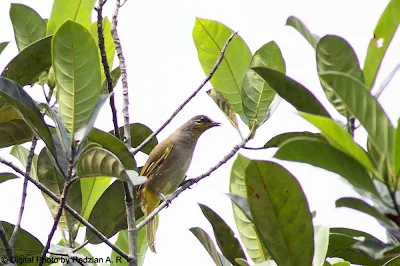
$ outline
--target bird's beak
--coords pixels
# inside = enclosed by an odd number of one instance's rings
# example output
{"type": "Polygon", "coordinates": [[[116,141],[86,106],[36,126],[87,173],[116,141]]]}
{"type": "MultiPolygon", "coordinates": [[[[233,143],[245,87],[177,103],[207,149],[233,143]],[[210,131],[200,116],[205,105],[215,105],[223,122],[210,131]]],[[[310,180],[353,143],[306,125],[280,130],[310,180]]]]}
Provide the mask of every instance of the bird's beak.
{"type": "Polygon", "coordinates": [[[221,124],[222,123],[211,121],[213,122],[211,122],[209,127],[212,128],[210,127],[220,126],[221,124]]]}

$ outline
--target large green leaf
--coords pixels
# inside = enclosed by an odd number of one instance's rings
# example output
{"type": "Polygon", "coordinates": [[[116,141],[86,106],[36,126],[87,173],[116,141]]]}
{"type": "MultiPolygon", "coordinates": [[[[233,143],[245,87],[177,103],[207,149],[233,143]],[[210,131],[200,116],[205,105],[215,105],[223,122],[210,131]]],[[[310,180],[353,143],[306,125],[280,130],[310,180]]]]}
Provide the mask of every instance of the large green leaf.
{"type": "Polygon", "coordinates": [[[108,187],[110,185],[111,179],[110,177],[103,177],[99,176],[99,177],[80,179],[81,186],[82,200],[82,215],[85,220],[89,219],[90,214],[94,206],[103,193],[108,187]]]}
{"type": "Polygon", "coordinates": [[[324,141],[326,140],[321,134],[317,133],[313,133],[305,131],[303,132],[288,132],[280,134],[270,139],[264,146],[264,148],[275,148],[279,147],[288,140],[291,139],[299,137],[315,138],[324,141]]]}
{"type": "MultiPolygon", "coordinates": [[[[259,239],[253,224],[246,216],[240,208],[236,204],[232,203],[233,213],[237,228],[241,239],[245,247],[248,254],[253,261],[257,263],[264,261],[269,255],[264,253],[259,239]]],[[[251,160],[239,154],[233,164],[231,169],[230,180],[230,193],[232,193],[243,197],[247,197],[247,192],[245,182],[245,170],[251,160]]]]}
{"type": "MultiPolygon", "coordinates": [[[[28,160],[29,152],[29,150],[20,145],[15,145],[17,146],[13,146],[10,152],[11,156],[12,155],[20,161],[24,168],[26,168],[28,160]]],[[[35,154],[32,159],[32,161],[30,175],[33,179],[37,180],[37,164],[38,156],[35,154]]]]}
{"type": "Polygon", "coordinates": [[[376,98],[371,95],[367,87],[361,82],[359,80],[348,74],[331,71],[319,73],[319,75],[322,80],[333,89],[345,104],[350,111],[360,122],[364,127],[371,138],[383,154],[390,158],[392,157],[394,130],[390,121],[376,98]]]}
{"type": "Polygon", "coordinates": [[[128,176],[124,167],[120,160],[113,154],[107,150],[99,147],[93,147],[82,154],[77,167],[77,174],[79,178],[90,177],[101,177],[99,176],[115,177],[128,182],[128,176]]]}
{"type": "Polygon", "coordinates": [[[220,257],[224,255],[219,254],[212,240],[208,234],[202,229],[198,227],[194,227],[189,229],[196,237],[203,246],[206,249],[210,256],[213,260],[216,266],[224,266],[223,262],[222,261],[220,257]]]}
{"type": "Polygon", "coordinates": [[[47,34],[54,34],[57,30],[64,22],[68,20],[72,20],[82,25],[87,29],[91,28],[90,27],[91,21],[91,16],[96,0],[55,0],[53,4],[51,15],[47,23],[47,34]]]}
{"type": "Polygon", "coordinates": [[[363,68],[365,79],[365,83],[368,88],[372,88],[374,84],[377,73],[382,62],[384,56],[388,47],[391,42],[396,31],[400,23],[400,0],[391,0],[385,9],[380,18],[378,22],[374,31],[374,35],[369,44],[367,53],[363,68]]]}
{"type": "Polygon", "coordinates": [[[96,104],[101,89],[100,74],[100,62],[97,45],[89,32],[81,25],[75,22],[69,20],[58,29],[53,38],[52,44],[53,66],[57,84],[57,91],[60,113],[66,127],[72,136],[85,122],[90,116],[96,104]]]}
{"type": "MultiPolygon", "coordinates": [[[[137,265],[139,266],[143,265],[146,253],[148,246],[146,234],[146,230],[144,228],[140,230],[139,231],[137,235],[137,265]]],[[[128,230],[121,230],[118,234],[117,241],[116,239],[115,245],[124,251],[124,252],[129,253],[128,230]]],[[[125,260],[113,250],[111,254],[111,260],[114,262],[110,264],[112,265],[110,266],[128,266],[128,262],[125,260]]],[[[137,219],[136,223],[140,223],[143,219],[143,217],[139,219],[137,219]]]]}
{"type": "MultiPolygon", "coordinates": [[[[113,65],[115,52],[115,45],[114,40],[111,34],[111,26],[110,22],[108,18],[104,18],[102,23],[103,27],[104,44],[106,53],[107,60],[109,67],[110,71],[111,70],[113,65]]],[[[98,34],[97,21],[91,24],[90,31],[96,43],[98,43],[98,34]]],[[[100,67],[101,71],[101,82],[103,83],[105,80],[105,75],[103,70],[103,66],[101,63],[100,67]]],[[[99,58],[101,58],[100,50],[98,50],[99,54],[99,58]]]]}
{"type": "Polygon", "coordinates": [[[345,198],[341,198],[336,201],[336,207],[345,207],[353,209],[362,212],[371,216],[383,223],[384,223],[394,228],[398,227],[388,218],[383,214],[379,212],[379,210],[360,199],[348,197],[343,197],[345,198]]]}
{"type": "Polygon", "coordinates": [[[26,124],[24,120],[20,119],[13,119],[13,120],[6,122],[1,122],[0,125],[0,148],[7,147],[20,144],[27,142],[31,140],[33,135],[32,133],[32,129],[26,124]]]}
{"type": "MultiPolygon", "coordinates": [[[[242,82],[249,66],[251,61],[252,55],[247,45],[240,36],[235,36],[226,50],[224,58],[211,80],[214,89],[222,93],[224,97],[229,101],[237,114],[244,115],[242,104],[241,95],[242,82]]],[[[193,38],[198,54],[199,60],[204,71],[207,76],[215,64],[225,43],[233,31],[223,24],[216,21],[197,18],[193,30],[193,38]]]]}
{"type": "MultiPolygon", "coordinates": [[[[150,128],[143,124],[139,123],[132,123],[131,125],[130,123],[131,144],[132,147],[135,148],[138,146],[152,134],[153,132],[150,128]]],[[[152,150],[158,143],[157,137],[155,135],[149,143],[145,145],[141,151],[147,154],[149,154],[152,150]]],[[[123,136],[124,130],[124,128],[120,126],[119,131],[122,137],[123,136]]],[[[113,134],[113,131],[108,132],[112,134],[113,134]]]]}
{"type": "Polygon", "coordinates": [[[22,86],[35,83],[43,72],[51,67],[52,63],[51,50],[51,44],[52,36],[48,36],[33,43],[20,52],[17,56],[12,59],[5,68],[0,76],[6,77],[16,82],[22,86]]]}
{"type": "Polygon", "coordinates": [[[133,156],[129,151],[126,145],[120,140],[111,134],[102,131],[97,129],[93,128],[91,132],[88,137],[90,141],[100,144],[104,148],[116,155],[126,169],[136,170],[136,163],[133,156]]]}
{"type": "Polygon", "coordinates": [[[299,266],[310,266],[312,262],[314,250],[312,216],[308,206],[307,200],[297,180],[284,168],[276,163],[265,161],[251,161],[245,171],[245,179],[249,204],[255,226],[257,227],[261,239],[275,262],[280,266],[294,265],[299,266]]]}
{"type": "MultiPolygon", "coordinates": [[[[64,178],[57,168],[54,164],[48,153],[48,151],[45,147],[40,153],[37,162],[37,175],[38,181],[54,193],[57,197],[61,196],[64,186],[65,182],[64,178]]],[[[75,182],[70,188],[67,197],[67,204],[79,213],[81,213],[82,205],[82,198],[80,182],[75,182]]],[[[78,222],[72,215],[65,210],[64,209],[61,218],[58,224],[61,228],[69,229],[72,233],[76,230],[75,226],[78,222]]],[[[57,214],[59,209],[59,204],[54,201],[46,194],[42,192],[51,213],[54,218],[57,214]]]]}
{"type": "MultiPolygon", "coordinates": [[[[112,237],[114,235],[118,232],[127,228],[126,214],[123,185],[121,181],[117,180],[110,185],[102,195],[95,205],[90,215],[89,222],[99,230],[103,234],[108,238],[112,237]]],[[[86,239],[92,244],[99,244],[103,242],[95,236],[91,231],[86,231],[86,239]]],[[[139,219],[143,214],[139,215],[138,211],[140,210],[139,204],[135,204],[136,219],[139,219]]]]}
{"type": "Polygon", "coordinates": [[[298,138],[289,141],[282,145],[274,156],[276,158],[286,160],[306,163],[337,173],[355,186],[369,192],[374,195],[378,195],[378,193],[367,170],[359,163],[354,159],[341,151],[324,142],[318,140],[305,138],[298,138]]]}
{"type": "Polygon", "coordinates": [[[11,4],[10,13],[10,18],[14,29],[14,33],[17,46],[19,51],[23,50],[25,48],[31,44],[42,38],[46,36],[46,24],[37,12],[31,8],[25,5],[19,4],[11,4]]]}
{"type": "Polygon", "coordinates": [[[311,45],[314,49],[317,47],[318,40],[319,38],[312,34],[308,29],[303,23],[302,21],[301,21],[297,18],[293,16],[291,16],[287,19],[286,24],[288,26],[290,26],[297,30],[311,45]]]}
{"type": "Polygon", "coordinates": [[[278,46],[275,42],[271,41],[260,48],[254,55],[251,62],[250,67],[247,72],[243,81],[242,89],[241,93],[243,108],[247,123],[250,128],[261,125],[266,119],[267,111],[274,98],[276,93],[267,82],[256,73],[252,68],[257,67],[261,67],[270,68],[285,73],[286,69],[284,60],[281,52],[278,46]]]}
{"type": "Polygon", "coordinates": [[[280,96],[292,105],[299,111],[310,113],[323,116],[330,117],[329,113],[326,110],[313,94],[309,91],[302,85],[296,81],[285,75],[285,74],[275,70],[266,68],[257,67],[253,70],[260,75],[276,92],[280,96]]]}
{"type": "Polygon", "coordinates": [[[342,151],[356,160],[361,164],[367,169],[373,173],[376,171],[373,164],[367,154],[353,139],[351,135],[333,120],[325,117],[302,113],[301,116],[318,128],[322,131],[322,132],[327,138],[331,145],[342,151]]]}
{"type": "Polygon", "coordinates": [[[399,266],[400,264],[400,256],[398,256],[394,258],[385,263],[383,266],[399,266]]]}
{"type": "Polygon", "coordinates": [[[5,48],[6,48],[9,43],[10,42],[1,42],[0,45],[0,55],[5,48]]]}
{"type": "MultiPolygon", "coordinates": [[[[40,241],[34,236],[25,230],[21,228],[17,234],[14,246],[14,255],[16,259],[20,259],[24,262],[17,265],[30,266],[34,266],[38,264],[35,258],[40,257],[41,254],[44,247],[40,241]],[[27,259],[32,258],[32,263],[27,259]]],[[[7,239],[10,239],[14,229],[14,225],[9,223],[5,221],[0,221],[5,231],[7,239]]],[[[0,255],[2,259],[7,257],[4,246],[2,241],[0,241],[0,255]]]]}
{"type": "Polygon", "coordinates": [[[0,94],[1,98],[5,100],[8,104],[12,106],[24,120],[36,133],[46,144],[49,149],[54,153],[55,150],[53,141],[49,130],[46,125],[40,112],[32,98],[17,84],[9,79],[0,77],[0,94]]]}
{"type": "Polygon", "coordinates": [[[242,249],[238,240],[234,235],[234,233],[229,226],[225,223],[223,219],[211,209],[203,204],[199,204],[200,207],[203,213],[211,224],[213,228],[214,234],[218,245],[224,256],[235,266],[240,266],[236,261],[236,259],[240,258],[247,259],[242,249]]]}
{"type": "MultiPolygon", "coordinates": [[[[325,35],[318,43],[316,50],[316,56],[318,72],[331,71],[336,71],[346,73],[356,78],[362,82],[364,82],[364,78],[363,73],[360,67],[358,59],[351,45],[344,39],[340,37],[332,35],[325,35]]],[[[323,88],[328,99],[341,114],[347,117],[351,115],[348,111],[345,105],[335,91],[321,79],[320,79],[322,87],[323,88]]]]}

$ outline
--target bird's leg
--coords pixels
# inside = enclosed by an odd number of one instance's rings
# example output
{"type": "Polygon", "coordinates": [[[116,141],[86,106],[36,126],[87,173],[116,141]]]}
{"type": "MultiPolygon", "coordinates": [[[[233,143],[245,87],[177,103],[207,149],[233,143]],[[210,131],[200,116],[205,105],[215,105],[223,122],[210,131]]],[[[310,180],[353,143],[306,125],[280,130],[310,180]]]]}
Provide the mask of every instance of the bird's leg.
{"type": "Polygon", "coordinates": [[[159,190],[158,193],[161,199],[166,202],[167,205],[165,206],[168,207],[171,203],[171,201],[164,196],[159,190]]]}
{"type": "MultiPolygon", "coordinates": [[[[187,183],[189,182],[193,182],[189,179],[186,180],[186,177],[188,176],[185,175],[184,181],[178,186],[181,187],[187,183]]],[[[192,186],[193,184],[189,186],[188,189],[192,189],[192,186]]]]}

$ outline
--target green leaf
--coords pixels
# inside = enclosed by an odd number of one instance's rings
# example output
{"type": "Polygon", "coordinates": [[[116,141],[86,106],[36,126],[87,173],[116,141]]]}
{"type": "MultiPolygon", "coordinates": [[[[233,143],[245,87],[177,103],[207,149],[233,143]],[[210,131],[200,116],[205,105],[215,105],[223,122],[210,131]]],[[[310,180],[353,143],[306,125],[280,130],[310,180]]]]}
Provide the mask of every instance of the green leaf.
{"type": "Polygon", "coordinates": [[[297,17],[291,16],[287,19],[286,24],[288,26],[290,26],[297,30],[311,45],[314,49],[317,47],[318,40],[319,38],[312,34],[308,29],[297,17]]]}
{"type": "Polygon", "coordinates": [[[252,218],[253,219],[251,214],[249,205],[248,204],[247,198],[231,193],[226,193],[227,196],[231,199],[234,204],[233,206],[237,206],[242,212],[249,221],[251,222],[252,218]]]}
{"type": "MultiPolygon", "coordinates": [[[[258,236],[253,224],[246,215],[236,204],[232,204],[233,212],[234,217],[239,235],[245,247],[247,252],[251,259],[255,262],[261,262],[266,260],[269,255],[264,253],[258,236]]],[[[251,160],[239,154],[238,155],[232,166],[230,176],[230,184],[229,189],[230,193],[241,196],[247,198],[247,192],[245,182],[245,170],[251,160]]]]}
{"type": "Polygon", "coordinates": [[[358,239],[365,238],[366,240],[373,239],[373,237],[363,232],[358,231],[345,228],[336,228],[340,230],[338,230],[331,228],[330,232],[328,250],[327,257],[339,257],[353,264],[365,265],[372,266],[381,266],[382,264],[367,255],[359,250],[353,249],[352,246],[356,244],[362,242],[358,239]]]}
{"type": "MultiPolygon", "coordinates": [[[[24,168],[26,168],[28,160],[27,162],[27,159],[29,154],[29,150],[19,145],[15,145],[17,146],[13,146],[10,152],[11,156],[12,155],[20,161],[24,168]]],[[[35,154],[33,157],[31,167],[30,175],[33,179],[37,180],[37,164],[38,156],[35,154]]]]}
{"type": "Polygon", "coordinates": [[[355,142],[350,134],[340,126],[336,122],[329,118],[303,113],[301,113],[301,116],[321,130],[331,144],[331,145],[357,160],[361,164],[372,173],[376,172],[373,164],[365,151],[355,142]]]}
{"type": "Polygon", "coordinates": [[[5,181],[17,178],[19,178],[19,176],[18,176],[13,173],[3,172],[4,173],[0,173],[0,183],[5,182],[5,181]]]}
{"type": "MultiPolygon", "coordinates": [[[[41,150],[41,151],[38,157],[37,164],[37,178],[39,182],[45,186],[54,193],[57,197],[61,196],[64,186],[65,182],[64,178],[55,165],[49,155],[48,150],[45,148],[41,150]]],[[[67,204],[79,213],[81,213],[82,205],[82,200],[81,187],[80,182],[75,182],[70,188],[67,197],[67,204]]],[[[58,224],[59,227],[70,230],[71,233],[78,229],[75,226],[78,222],[72,215],[65,210],[64,209],[60,220],[58,224]]],[[[59,208],[59,204],[54,201],[46,194],[42,192],[42,194],[44,197],[53,217],[57,215],[59,208]]]]}
{"type": "MultiPolygon", "coordinates": [[[[226,50],[224,58],[211,80],[214,89],[222,93],[224,98],[228,100],[237,114],[244,115],[241,97],[241,90],[244,77],[250,64],[252,56],[250,49],[241,37],[237,35],[232,40],[226,50]]],[[[216,21],[197,18],[193,30],[193,38],[197,50],[200,63],[207,76],[219,57],[222,48],[233,31],[222,23],[216,21]]]]}
{"type": "Polygon", "coordinates": [[[379,210],[360,199],[348,197],[343,197],[345,198],[341,198],[336,201],[336,207],[345,207],[353,209],[362,212],[371,216],[383,223],[384,223],[394,228],[398,227],[389,219],[383,214],[379,212],[379,210]]]}
{"type": "Polygon", "coordinates": [[[235,111],[232,107],[230,103],[226,100],[222,94],[214,89],[211,89],[206,92],[208,96],[212,99],[224,114],[229,121],[236,130],[238,130],[239,134],[240,134],[240,132],[236,115],[235,111]]]}
{"type": "Polygon", "coordinates": [[[314,229],[314,246],[315,248],[312,265],[315,266],[323,266],[328,248],[329,240],[329,227],[325,226],[315,226],[314,229]]]}
{"type": "Polygon", "coordinates": [[[99,176],[99,177],[80,179],[81,186],[82,200],[82,215],[85,220],[89,219],[90,214],[94,206],[98,200],[110,184],[111,178],[107,177],[103,177],[99,176]]]}
{"type": "Polygon", "coordinates": [[[3,71],[1,75],[2,76],[10,79],[22,86],[35,83],[43,72],[51,67],[52,63],[51,50],[51,44],[52,36],[48,36],[33,43],[20,52],[19,54],[10,61],[3,71]]]}
{"type": "MultiPolygon", "coordinates": [[[[363,73],[360,67],[358,59],[351,45],[344,39],[340,37],[332,35],[325,35],[318,43],[316,50],[316,56],[318,72],[331,71],[336,71],[346,73],[354,77],[364,83],[364,78],[363,73]]],[[[321,79],[320,80],[321,84],[328,99],[338,111],[340,113],[346,117],[350,117],[351,115],[343,102],[333,89],[321,79]]]]}
{"type": "MultiPolygon", "coordinates": [[[[40,241],[34,236],[25,230],[21,228],[17,234],[14,246],[14,256],[17,258],[33,258],[40,257],[44,247],[40,241]]],[[[14,229],[14,225],[9,223],[5,221],[0,221],[6,233],[7,239],[10,239],[14,229]]],[[[0,257],[7,257],[4,246],[2,241],[0,241],[0,257]]],[[[32,266],[37,265],[37,260],[33,259],[32,263],[28,262],[19,264],[18,265],[28,266],[32,266]]]]}
{"type": "Polygon", "coordinates": [[[5,48],[6,48],[9,43],[10,42],[1,42],[0,45],[0,55],[5,48]]]}
{"type": "Polygon", "coordinates": [[[323,141],[327,140],[320,134],[318,133],[314,133],[303,131],[305,132],[289,132],[280,134],[270,139],[264,146],[264,148],[275,148],[279,147],[288,140],[291,139],[299,137],[315,138],[323,141]]]}
{"type": "Polygon", "coordinates": [[[257,67],[252,69],[261,76],[276,92],[280,96],[292,105],[299,111],[310,113],[323,116],[330,117],[329,113],[325,109],[321,103],[317,100],[315,96],[302,85],[284,74],[278,71],[266,68],[257,67]]]}
{"type": "Polygon", "coordinates": [[[398,256],[394,258],[385,263],[383,266],[399,266],[400,264],[400,256],[398,256]]]}
{"type": "MultiPolygon", "coordinates": [[[[119,66],[112,70],[111,72],[112,84],[112,88],[115,88],[121,76],[121,71],[119,66]]],[[[105,80],[104,80],[101,87],[101,94],[107,94],[109,93],[107,81],[105,80]]],[[[105,71],[101,71],[102,74],[105,71]]]]}
{"type": "MultiPolygon", "coordinates": [[[[139,123],[133,123],[131,124],[130,125],[131,141],[131,145],[134,149],[138,146],[152,134],[153,132],[150,128],[143,124],[139,123]]],[[[149,143],[145,145],[143,149],[141,151],[147,154],[149,154],[152,150],[158,143],[156,136],[155,136],[149,143]]],[[[119,131],[121,135],[121,137],[124,133],[124,128],[120,126],[119,131]]],[[[114,132],[113,130],[108,133],[113,134],[114,132]]]]}
{"type": "Polygon", "coordinates": [[[90,116],[96,104],[100,91],[101,82],[100,81],[100,61],[96,45],[90,33],[81,25],[75,22],[69,20],[60,27],[55,34],[52,43],[53,66],[57,84],[57,97],[61,116],[69,132],[73,135],[85,122],[90,116]]]}
{"type": "MultiPolygon", "coordinates": [[[[141,230],[139,230],[137,237],[137,248],[138,252],[137,256],[138,266],[142,266],[144,262],[145,257],[148,247],[146,234],[146,230],[144,228],[141,230]]],[[[121,230],[118,234],[117,241],[116,239],[115,245],[124,251],[124,252],[129,253],[128,234],[128,230],[121,230]]],[[[112,251],[111,256],[111,260],[114,262],[110,264],[112,265],[110,266],[128,266],[128,264],[125,259],[124,259],[114,251],[112,251]]],[[[139,223],[143,220],[143,217],[139,219],[135,222],[139,223]]]]}
{"type": "Polygon", "coordinates": [[[341,151],[324,142],[313,139],[301,138],[297,138],[289,141],[282,145],[274,156],[274,157],[279,159],[300,162],[307,163],[317,167],[319,167],[338,174],[355,186],[369,192],[374,195],[379,196],[367,170],[354,159],[341,151]]]}
{"type": "Polygon", "coordinates": [[[240,258],[247,259],[241,247],[239,242],[235,236],[231,228],[226,224],[222,218],[211,209],[203,204],[199,204],[200,207],[203,213],[212,226],[217,243],[224,256],[235,266],[240,265],[234,259],[240,258]]]}
{"type": "Polygon", "coordinates": [[[374,31],[374,35],[369,44],[367,53],[363,68],[365,79],[365,83],[368,88],[372,88],[374,84],[377,73],[382,62],[384,56],[388,47],[391,42],[400,22],[400,13],[398,12],[400,8],[400,0],[391,0],[385,9],[380,18],[378,22],[374,31]]]}
{"type": "Polygon", "coordinates": [[[42,38],[46,36],[46,24],[37,12],[31,8],[25,5],[19,4],[11,4],[10,13],[10,18],[13,26],[16,43],[19,51],[23,50],[25,48],[31,44],[42,38]]]}
{"type": "Polygon", "coordinates": [[[364,127],[381,152],[387,155],[387,157],[391,158],[392,154],[394,130],[392,125],[380,104],[379,103],[376,98],[371,95],[367,87],[357,79],[347,74],[333,71],[319,73],[321,79],[325,82],[335,91],[351,112],[360,122],[364,127]]]}
{"type": "Polygon", "coordinates": [[[276,163],[265,161],[251,161],[247,167],[245,173],[245,179],[247,191],[247,196],[254,223],[260,235],[260,237],[268,250],[273,260],[280,266],[294,265],[299,266],[311,266],[314,250],[312,216],[308,206],[307,200],[297,180],[284,168],[276,163]]]}
{"type": "Polygon", "coordinates": [[[224,266],[220,258],[221,254],[219,254],[212,240],[208,234],[202,229],[198,227],[193,227],[189,229],[196,237],[203,246],[206,249],[210,256],[213,260],[216,266],[224,266]]]}
{"type": "MultiPolygon", "coordinates": [[[[90,215],[89,222],[103,234],[108,238],[110,238],[121,230],[127,229],[125,202],[125,195],[122,181],[116,180],[109,186],[96,203],[90,215]]],[[[99,244],[103,242],[95,236],[91,231],[86,231],[86,239],[92,244],[99,244]]],[[[138,219],[144,216],[139,205],[140,199],[135,197],[135,218],[138,219]]]]}
{"type": "Polygon", "coordinates": [[[20,144],[27,142],[31,140],[33,135],[32,133],[32,129],[26,124],[24,120],[20,119],[16,119],[6,122],[1,122],[0,125],[0,148],[7,147],[20,144]]]}
{"type": "Polygon", "coordinates": [[[1,98],[5,100],[8,104],[12,106],[24,120],[36,133],[45,143],[50,150],[54,153],[55,150],[53,141],[49,130],[46,125],[40,112],[32,98],[17,84],[9,79],[0,77],[0,94],[1,98]]]}
{"type": "Polygon", "coordinates": [[[125,169],[137,170],[136,163],[133,156],[129,151],[126,145],[120,140],[114,136],[110,134],[97,129],[93,128],[91,132],[87,138],[91,141],[100,144],[101,146],[109,151],[119,158],[125,169]]]}
{"type": "Polygon", "coordinates": [[[77,174],[79,178],[92,177],[97,177],[101,176],[114,177],[118,178],[124,181],[128,181],[128,177],[124,167],[119,159],[113,154],[107,150],[102,148],[97,147],[93,147],[82,154],[77,167],[77,174]]]}
{"type": "Polygon", "coordinates": [[[260,67],[273,69],[285,73],[286,69],[284,59],[278,45],[272,41],[262,46],[259,50],[257,50],[253,57],[249,68],[243,81],[241,97],[242,99],[243,109],[247,119],[247,123],[250,129],[254,126],[257,127],[266,121],[268,109],[274,98],[276,93],[271,86],[251,68],[260,67]]]}
{"type": "Polygon", "coordinates": [[[394,163],[394,172],[395,176],[399,176],[400,172],[400,120],[399,118],[397,127],[395,130],[394,149],[393,159],[394,163]]]}
{"type": "Polygon", "coordinates": [[[96,0],[55,0],[53,4],[51,15],[47,23],[47,35],[55,33],[60,26],[67,20],[72,20],[82,25],[87,29],[89,29],[91,24],[91,16],[96,0]]]}
{"type": "MultiPolygon", "coordinates": [[[[107,17],[103,19],[102,26],[104,38],[104,43],[106,54],[108,64],[110,69],[112,69],[113,63],[114,62],[115,46],[114,40],[111,34],[111,26],[110,22],[107,17]]],[[[97,21],[91,24],[90,31],[96,43],[98,43],[97,21]]],[[[106,78],[103,70],[103,66],[102,64],[100,65],[101,73],[101,80],[102,84],[104,82],[106,78]]],[[[98,48],[99,58],[101,59],[100,48],[99,50],[98,48]]]]}

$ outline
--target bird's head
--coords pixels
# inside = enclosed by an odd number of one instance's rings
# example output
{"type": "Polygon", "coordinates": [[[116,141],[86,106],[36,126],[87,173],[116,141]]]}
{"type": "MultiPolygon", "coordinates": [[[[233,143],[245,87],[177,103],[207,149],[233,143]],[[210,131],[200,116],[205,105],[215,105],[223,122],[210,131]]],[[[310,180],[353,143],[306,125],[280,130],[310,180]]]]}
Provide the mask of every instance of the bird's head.
{"type": "Polygon", "coordinates": [[[184,124],[181,128],[181,130],[187,131],[197,138],[204,132],[209,129],[216,126],[220,126],[221,125],[219,122],[215,122],[206,116],[204,115],[199,115],[192,118],[184,124]]]}

